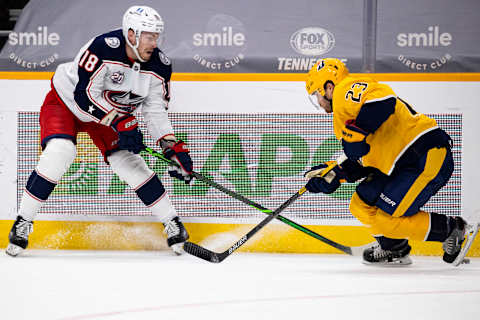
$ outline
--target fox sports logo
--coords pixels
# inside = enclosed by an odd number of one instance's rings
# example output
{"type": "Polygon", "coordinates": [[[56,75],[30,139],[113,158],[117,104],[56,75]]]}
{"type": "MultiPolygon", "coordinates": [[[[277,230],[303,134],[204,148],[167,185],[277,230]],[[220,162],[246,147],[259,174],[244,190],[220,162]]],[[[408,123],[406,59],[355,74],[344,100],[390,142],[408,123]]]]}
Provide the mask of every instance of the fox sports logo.
{"type": "Polygon", "coordinates": [[[315,27],[306,27],[308,28],[303,28],[293,33],[290,39],[290,43],[293,49],[298,53],[305,55],[315,56],[324,54],[330,51],[334,47],[335,43],[335,39],[332,33],[327,30],[321,28],[315,27]]]}

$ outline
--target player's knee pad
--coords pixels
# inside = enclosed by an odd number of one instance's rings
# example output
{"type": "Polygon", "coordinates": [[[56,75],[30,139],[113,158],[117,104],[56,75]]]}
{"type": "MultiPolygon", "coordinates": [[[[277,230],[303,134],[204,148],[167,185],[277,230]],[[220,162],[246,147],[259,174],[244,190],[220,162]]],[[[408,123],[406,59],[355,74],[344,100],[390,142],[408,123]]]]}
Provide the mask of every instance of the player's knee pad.
{"type": "Polygon", "coordinates": [[[125,150],[120,150],[110,155],[107,159],[113,171],[118,175],[121,180],[125,181],[128,185],[134,189],[138,188],[145,183],[151,178],[154,173],[146,164],[144,160],[140,155],[129,152],[125,150]]]}
{"type": "Polygon", "coordinates": [[[58,182],[68,169],[73,162],[76,156],[76,148],[74,144],[71,140],[62,138],[56,138],[49,140],[39,159],[36,170],[38,174],[54,182],[58,182]]]}

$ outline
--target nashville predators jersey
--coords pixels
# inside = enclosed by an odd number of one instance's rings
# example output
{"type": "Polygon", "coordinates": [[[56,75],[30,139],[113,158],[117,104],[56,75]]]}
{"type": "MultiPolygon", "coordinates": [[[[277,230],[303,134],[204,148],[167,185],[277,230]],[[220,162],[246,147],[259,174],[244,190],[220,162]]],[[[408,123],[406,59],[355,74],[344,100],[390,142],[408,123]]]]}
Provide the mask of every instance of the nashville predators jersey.
{"type": "Polygon", "coordinates": [[[380,83],[368,77],[353,77],[349,76],[335,86],[332,102],[333,110],[334,133],[337,139],[341,140],[345,131],[345,125],[347,121],[356,121],[356,125],[367,132],[366,141],[370,146],[370,151],[361,158],[363,166],[376,168],[388,175],[392,172],[397,161],[408,148],[422,135],[437,128],[437,124],[435,120],[415,111],[410,105],[396,96],[394,92],[388,85],[380,83]]]}

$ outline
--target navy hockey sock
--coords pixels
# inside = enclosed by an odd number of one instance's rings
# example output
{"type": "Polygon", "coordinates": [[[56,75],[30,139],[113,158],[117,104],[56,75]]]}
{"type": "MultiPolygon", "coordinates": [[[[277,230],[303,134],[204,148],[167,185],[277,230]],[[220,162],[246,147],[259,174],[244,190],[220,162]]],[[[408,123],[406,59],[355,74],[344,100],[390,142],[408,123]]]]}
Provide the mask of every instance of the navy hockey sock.
{"type": "Polygon", "coordinates": [[[26,187],[27,192],[34,197],[41,201],[47,200],[49,196],[54,189],[56,184],[48,180],[40,175],[34,170],[31,174],[27,182],[26,187]]]}
{"type": "Polygon", "coordinates": [[[163,196],[166,192],[164,187],[157,175],[153,175],[152,178],[145,183],[139,188],[135,190],[138,196],[141,200],[146,206],[150,206],[163,196]]]}

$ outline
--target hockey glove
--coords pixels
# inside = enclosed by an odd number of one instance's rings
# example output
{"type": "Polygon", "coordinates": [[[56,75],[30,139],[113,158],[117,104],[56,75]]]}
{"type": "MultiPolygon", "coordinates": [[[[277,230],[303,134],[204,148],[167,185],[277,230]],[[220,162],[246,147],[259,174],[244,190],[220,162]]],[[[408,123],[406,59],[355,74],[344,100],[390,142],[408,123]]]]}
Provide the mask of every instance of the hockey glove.
{"type": "Polygon", "coordinates": [[[120,150],[127,150],[136,154],[140,153],[140,152],[144,147],[143,140],[143,136],[142,132],[138,128],[138,123],[136,118],[132,115],[127,115],[116,118],[111,125],[114,130],[118,133],[119,140],[118,145],[120,150]]]}
{"type": "Polygon", "coordinates": [[[313,167],[303,175],[310,179],[305,186],[307,190],[313,193],[323,193],[328,194],[332,193],[337,190],[340,185],[340,179],[335,171],[335,167],[338,167],[336,161],[330,161],[313,167]]]}
{"type": "Polygon", "coordinates": [[[370,151],[370,145],[366,141],[366,137],[369,133],[362,129],[357,126],[356,125],[354,120],[348,120],[345,125],[345,127],[342,131],[342,144],[345,155],[350,159],[355,160],[359,159],[370,151]]]}
{"type": "Polygon", "coordinates": [[[169,166],[168,171],[169,175],[183,181],[187,184],[191,183],[192,178],[193,164],[192,160],[189,154],[189,151],[186,145],[183,141],[179,140],[180,141],[163,144],[161,144],[166,146],[163,150],[164,156],[169,159],[176,162],[180,166],[169,166]]]}
{"type": "Polygon", "coordinates": [[[332,170],[334,170],[341,180],[344,179],[348,182],[353,183],[367,176],[371,172],[370,168],[364,167],[357,161],[352,160],[348,158],[332,170]]]}

